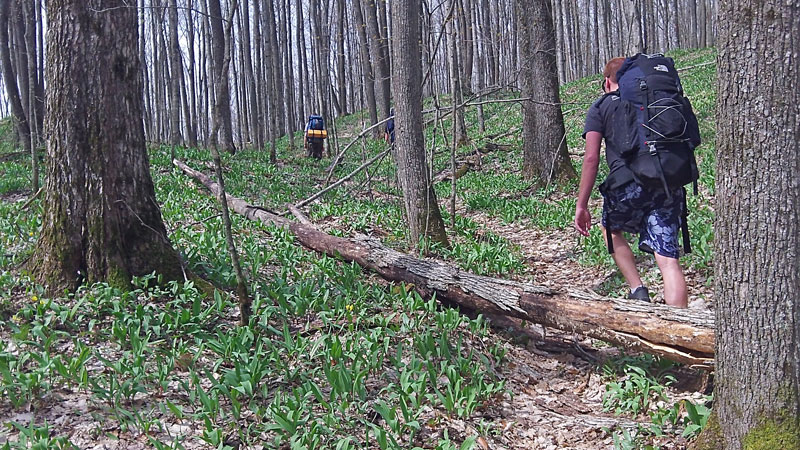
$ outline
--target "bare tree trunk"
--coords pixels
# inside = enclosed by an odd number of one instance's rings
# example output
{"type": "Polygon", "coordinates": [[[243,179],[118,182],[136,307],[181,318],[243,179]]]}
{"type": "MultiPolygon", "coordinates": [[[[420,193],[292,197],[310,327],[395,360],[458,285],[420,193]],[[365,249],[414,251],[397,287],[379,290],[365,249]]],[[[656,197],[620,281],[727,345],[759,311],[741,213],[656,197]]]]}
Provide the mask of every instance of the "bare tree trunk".
{"type": "Polygon", "coordinates": [[[17,133],[26,151],[31,152],[32,150],[30,146],[31,138],[31,133],[29,124],[23,106],[17,82],[17,76],[13,67],[10,50],[9,22],[10,0],[0,2],[0,64],[2,67],[3,82],[11,108],[17,133]]]}
{"type": "Polygon", "coordinates": [[[294,138],[294,133],[297,129],[297,115],[295,103],[294,74],[293,76],[294,65],[292,59],[291,43],[288,30],[290,26],[289,0],[282,0],[280,4],[282,12],[282,16],[279,22],[279,30],[280,38],[278,43],[278,47],[283,55],[284,79],[285,115],[285,130],[289,137],[289,144],[292,149],[295,145],[294,138]]]}
{"type": "Polygon", "coordinates": [[[178,256],[169,242],[157,203],[149,169],[142,122],[142,82],[138,44],[137,13],[136,8],[127,8],[125,0],[49,0],[48,5],[48,63],[47,67],[48,105],[47,129],[49,163],[44,202],[43,228],[33,256],[29,261],[30,272],[53,293],[61,293],[63,288],[74,289],[82,282],[106,281],[115,286],[128,287],[132,276],[140,276],[156,271],[169,280],[180,279],[182,273],[178,256]],[[109,8],[102,15],[92,11],[102,8],[109,8]]]}
{"type": "Polygon", "coordinates": [[[249,126],[250,145],[260,149],[257,137],[259,133],[257,92],[255,76],[252,60],[252,52],[250,10],[249,2],[241,2],[240,24],[242,24],[241,41],[243,65],[242,70],[244,81],[246,88],[245,102],[249,113],[246,117],[241,117],[240,121],[247,122],[249,126]]]}
{"type": "Polygon", "coordinates": [[[338,93],[339,115],[347,115],[347,89],[345,77],[345,47],[344,30],[346,25],[345,20],[345,0],[335,0],[337,11],[336,38],[337,46],[337,77],[338,93]]]}
{"type": "Polygon", "coordinates": [[[307,97],[310,90],[308,86],[307,68],[308,66],[305,48],[305,37],[303,25],[303,19],[305,15],[302,8],[301,0],[295,0],[296,22],[296,31],[298,43],[299,87],[299,111],[301,123],[305,121],[309,110],[307,97]]]}
{"type": "MultiPolygon", "coordinates": [[[[356,29],[359,41],[360,58],[363,76],[363,83],[370,119],[370,124],[373,125],[379,121],[378,117],[375,87],[375,80],[372,63],[370,59],[370,51],[366,31],[366,26],[362,12],[362,5],[360,0],[353,0],[353,10],[356,29]]],[[[375,136],[379,136],[379,131],[375,131],[375,136]]]]}
{"type": "Polygon", "coordinates": [[[518,13],[524,12],[523,7],[528,6],[528,16],[523,18],[520,13],[519,24],[521,58],[526,64],[521,71],[521,79],[523,83],[522,96],[530,98],[534,101],[523,103],[523,172],[526,177],[538,176],[541,181],[548,184],[558,179],[566,179],[575,177],[576,173],[570,162],[566,144],[566,135],[560,103],[559,87],[555,57],[555,39],[551,14],[548,0],[536,0],[532,6],[518,0],[518,13]]]}
{"type": "Polygon", "coordinates": [[[39,146],[39,134],[37,110],[37,88],[39,84],[37,77],[38,71],[36,65],[37,60],[36,49],[36,16],[34,3],[30,2],[24,6],[25,24],[25,43],[27,58],[28,73],[29,79],[28,83],[29,93],[28,116],[30,127],[30,138],[32,173],[32,189],[35,194],[39,189],[39,160],[37,150],[39,146]]]}
{"type": "Polygon", "coordinates": [[[180,81],[183,77],[183,73],[178,40],[178,23],[177,0],[170,0],[168,7],[169,37],[168,52],[169,56],[170,68],[169,88],[170,90],[170,107],[169,111],[170,123],[170,144],[174,146],[182,145],[183,141],[180,126],[180,112],[181,108],[180,85],[180,81]]]}
{"type": "Polygon", "coordinates": [[[419,27],[420,0],[395,0],[392,10],[393,38],[393,54],[396,71],[393,80],[396,103],[396,141],[393,152],[397,165],[398,177],[404,196],[411,243],[416,246],[422,237],[447,245],[446,232],[430,177],[426,161],[422,114],[422,76],[419,27]]]}
{"type": "Polygon", "coordinates": [[[369,48],[372,60],[376,82],[375,83],[377,110],[378,115],[382,118],[389,117],[391,91],[390,84],[390,75],[388,69],[388,62],[384,57],[382,46],[384,45],[383,38],[380,34],[377,19],[376,0],[361,0],[366,14],[366,26],[370,43],[369,48]]]}
{"type": "MultiPolygon", "coordinates": [[[[237,250],[233,238],[230,216],[225,188],[220,154],[216,146],[212,146],[211,149],[218,186],[217,196],[221,209],[226,243],[237,280],[237,294],[239,298],[240,314],[240,326],[248,326],[252,312],[251,307],[251,300],[245,277],[241,267],[237,250]]],[[[237,9],[237,0],[233,0],[223,33],[226,45],[221,71],[227,74],[232,57],[233,38],[232,33],[234,16],[237,9]]],[[[215,87],[217,96],[222,95],[221,90],[226,88],[223,84],[217,83],[215,87]]],[[[215,122],[215,128],[222,126],[221,122],[215,122]]],[[[213,129],[212,134],[216,134],[217,130],[213,129]]]]}
{"type": "Polygon", "coordinates": [[[231,116],[229,79],[228,72],[222,72],[226,46],[225,37],[223,29],[222,13],[219,0],[208,0],[208,10],[212,39],[212,53],[215,82],[221,84],[219,89],[215,89],[216,98],[214,100],[214,123],[218,125],[218,136],[212,136],[213,142],[218,142],[220,147],[232,154],[236,151],[233,141],[232,123],[231,116]]]}
{"type": "Polygon", "coordinates": [[[264,41],[269,52],[264,64],[267,92],[265,92],[266,108],[265,108],[268,121],[268,129],[267,136],[270,146],[270,162],[274,164],[277,160],[276,136],[278,131],[277,109],[277,80],[276,82],[277,73],[280,69],[276,65],[276,61],[279,61],[276,48],[277,46],[275,32],[275,27],[274,14],[270,6],[270,2],[266,2],[267,8],[263,13],[262,18],[262,29],[264,41]]]}
{"type": "Polygon", "coordinates": [[[460,62],[460,81],[459,85],[462,92],[466,91],[469,96],[472,92],[472,76],[474,65],[473,45],[474,37],[474,30],[472,24],[472,0],[458,0],[459,5],[457,17],[459,26],[460,42],[459,60],[460,62]]]}
{"type": "Polygon", "coordinates": [[[717,92],[717,183],[715,233],[715,308],[717,320],[716,365],[713,417],[698,441],[708,448],[738,449],[763,447],[796,448],[800,443],[798,412],[800,408],[800,342],[800,307],[800,186],[797,169],[800,165],[798,138],[800,119],[800,73],[798,60],[786,56],[800,53],[800,3],[770,1],[742,2],[728,0],[721,2],[717,92]],[[751,234],[742,230],[759,230],[751,234]]]}
{"type": "Polygon", "coordinates": [[[147,35],[146,25],[147,23],[147,10],[145,0],[138,0],[139,10],[139,23],[141,26],[139,34],[142,38],[139,39],[139,48],[141,64],[141,68],[143,83],[143,95],[144,101],[143,110],[143,114],[145,137],[146,142],[153,139],[154,130],[152,129],[153,119],[152,104],[150,88],[151,84],[149,80],[146,41],[143,37],[147,35]]]}
{"type": "Polygon", "coordinates": [[[455,3],[451,7],[451,16],[447,22],[447,26],[449,54],[449,65],[450,83],[453,107],[453,138],[455,147],[465,145],[468,140],[464,118],[463,107],[456,107],[463,102],[461,80],[462,73],[459,69],[459,57],[457,39],[458,35],[457,28],[456,13],[458,0],[450,0],[455,3]]]}
{"type": "Polygon", "coordinates": [[[199,124],[197,119],[198,115],[198,106],[196,90],[195,31],[193,16],[193,0],[188,0],[187,6],[189,9],[185,15],[185,19],[187,24],[187,46],[188,62],[187,73],[188,77],[185,78],[184,89],[188,97],[187,106],[189,111],[186,115],[187,119],[187,138],[189,146],[193,147],[197,146],[199,124]]]}
{"type": "Polygon", "coordinates": [[[708,44],[706,30],[707,29],[706,25],[708,18],[706,3],[707,0],[699,0],[698,9],[698,16],[700,25],[698,26],[699,30],[699,43],[700,47],[706,47],[708,44]]]}

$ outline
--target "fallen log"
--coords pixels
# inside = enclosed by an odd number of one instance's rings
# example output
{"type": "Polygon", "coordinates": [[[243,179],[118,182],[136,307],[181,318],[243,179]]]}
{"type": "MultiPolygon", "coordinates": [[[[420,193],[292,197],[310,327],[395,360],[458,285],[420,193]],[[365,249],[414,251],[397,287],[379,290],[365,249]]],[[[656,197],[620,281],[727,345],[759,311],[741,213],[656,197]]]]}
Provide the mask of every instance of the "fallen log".
{"type": "MultiPolygon", "coordinates": [[[[711,368],[713,364],[714,342],[714,320],[712,312],[674,308],[631,300],[606,298],[578,293],[562,293],[529,284],[476,275],[439,261],[417,258],[385,247],[376,239],[361,235],[349,239],[332,236],[309,226],[275,215],[235,197],[228,196],[228,204],[235,211],[247,218],[288,228],[305,247],[332,256],[355,262],[388,280],[412,284],[422,296],[436,296],[481,312],[510,316],[570,332],[574,332],[632,349],[652,354],[700,368],[711,368]]],[[[216,194],[218,186],[211,178],[174,159],[174,164],[216,194]]]]}
{"type": "MultiPolygon", "coordinates": [[[[455,172],[455,179],[457,180],[466,174],[473,167],[480,166],[483,155],[499,150],[510,150],[512,146],[490,142],[481,147],[476,149],[475,153],[471,154],[464,159],[458,162],[458,166],[455,172]]],[[[452,176],[450,170],[436,175],[433,180],[435,184],[445,181],[451,180],[452,176]]]]}

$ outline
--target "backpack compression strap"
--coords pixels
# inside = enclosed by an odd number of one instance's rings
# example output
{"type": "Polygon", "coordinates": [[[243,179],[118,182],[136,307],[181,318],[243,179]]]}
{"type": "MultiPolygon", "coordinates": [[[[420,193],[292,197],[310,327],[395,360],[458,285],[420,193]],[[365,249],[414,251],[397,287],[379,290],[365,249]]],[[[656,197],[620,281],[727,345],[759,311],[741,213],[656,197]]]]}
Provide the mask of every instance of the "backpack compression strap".
{"type": "Polygon", "coordinates": [[[682,187],[683,193],[683,202],[682,209],[681,224],[682,240],[684,248],[684,253],[687,254],[691,253],[691,248],[689,232],[688,223],[688,201],[686,195],[686,189],[682,187]]]}
{"type": "Polygon", "coordinates": [[[614,253],[614,249],[611,231],[609,228],[606,228],[606,235],[607,247],[609,254],[613,254],[614,253]]]}
{"type": "MultiPolygon", "coordinates": [[[[655,102],[653,91],[648,85],[644,78],[639,81],[639,92],[640,101],[644,114],[643,118],[647,123],[639,124],[643,127],[647,126],[646,134],[652,135],[649,127],[649,123],[651,119],[650,114],[650,108],[655,102]]],[[[663,168],[657,152],[655,142],[651,141],[644,141],[644,145],[648,148],[655,171],[659,174],[664,190],[667,194],[668,199],[672,199],[669,187],[665,177],[663,168]]],[[[635,61],[642,72],[646,75],[648,70],[646,63],[646,58],[639,56],[635,61]]]]}

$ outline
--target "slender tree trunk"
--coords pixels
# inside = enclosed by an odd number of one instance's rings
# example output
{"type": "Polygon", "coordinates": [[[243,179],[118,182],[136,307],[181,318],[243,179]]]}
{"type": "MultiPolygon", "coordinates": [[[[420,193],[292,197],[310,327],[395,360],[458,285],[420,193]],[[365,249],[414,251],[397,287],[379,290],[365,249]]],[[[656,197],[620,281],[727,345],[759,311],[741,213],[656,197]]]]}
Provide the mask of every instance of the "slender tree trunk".
{"type": "MultiPolygon", "coordinates": [[[[366,26],[362,12],[361,0],[353,0],[353,11],[356,29],[359,41],[359,46],[364,88],[370,119],[370,125],[373,125],[379,121],[377,109],[375,82],[372,62],[370,59],[370,51],[367,37],[366,26]]],[[[375,137],[379,134],[376,130],[375,137]]]]}
{"type": "Polygon", "coordinates": [[[699,30],[699,43],[700,47],[705,47],[708,45],[706,31],[706,24],[708,19],[707,12],[706,4],[706,0],[699,0],[698,9],[698,16],[700,25],[698,26],[699,30]]]}
{"type": "Polygon", "coordinates": [[[142,122],[142,81],[138,45],[137,12],[135,8],[127,8],[125,0],[49,0],[48,5],[48,41],[47,56],[48,116],[46,122],[49,161],[42,232],[29,266],[34,277],[54,293],[75,288],[81,282],[107,281],[114,286],[128,287],[131,277],[159,271],[168,281],[181,278],[180,262],[168,239],[157,203],[149,169],[142,122]],[[102,15],[92,11],[108,7],[102,15]]]}
{"type": "Polygon", "coordinates": [[[3,82],[11,108],[17,133],[26,151],[31,152],[30,141],[31,132],[23,106],[17,82],[17,76],[14,70],[9,46],[10,42],[9,27],[10,0],[0,1],[0,64],[2,67],[3,82]]]}
{"type": "Polygon", "coordinates": [[[282,12],[279,24],[279,30],[280,38],[278,43],[278,47],[283,55],[284,79],[284,94],[286,107],[285,114],[285,130],[289,137],[289,143],[292,148],[295,146],[294,137],[294,133],[297,129],[297,115],[295,101],[294,74],[293,76],[294,65],[292,58],[291,43],[288,30],[290,26],[290,21],[289,0],[282,0],[280,3],[282,12]]]}
{"type": "Polygon", "coordinates": [[[397,165],[398,177],[404,196],[406,213],[410,232],[410,241],[416,246],[422,237],[447,245],[446,232],[435,193],[432,186],[426,161],[422,114],[422,76],[419,27],[420,0],[395,0],[392,7],[393,41],[393,54],[396,71],[393,80],[396,103],[396,141],[393,152],[397,165]]]}
{"type": "Polygon", "coordinates": [[[249,10],[249,2],[242,2],[240,19],[242,24],[242,31],[241,35],[243,51],[243,72],[248,93],[246,97],[249,112],[248,117],[239,119],[249,123],[250,130],[251,144],[256,148],[260,148],[257,137],[259,133],[258,111],[257,88],[256,89],[255,75],[252,60],[252,48],[250,28],[251,24],[249,10]]]}
{"type": "Polygon", "coordinates": [[[270,61],[272,65],[273,83],[273,98],[271,106],[274,110],[274,117],[276,129],[275,132],[276,137],[284,135],[287,129],[285,115],[286,109],[285,100],[283,66],[282,53],[279,49],[278,42],[278,33],[276,17],[275,1],[264,2],[266,8],[263,12],[266,16],[268,22],[270,51],[270,61]]]}
{"type": "Polygon", "coordinates": [[[307,72],[307,60],[305,50],[305,37],[303,27],[303,19],[305,16],[302,6],[301,0],[295,0],[296,26],[296,36],[298,48],[298,64],[299,68],[298,73],[298,99],[299,101],[298,106],[299,120],[301,124],[305,121],[308,113],[307,100],[307,88],[305,88],[307,81],[306,70],[307,72]]]}
{"type": "MultiPolygon", "coordinates": [[[[141,68],[143,83],[143,96],[144,100],[143,111],[145,138],[146,142],[153,140],[154,131],[152,126],[153,122],[152,102],[150,89],[152,83],[149,82],[148,65],[146,45],[146,40],[142,37],[139,41],[139,48],[141,64],[141,68]]],[[[138,0],[139,10],[139,22],[141,26],[139,35],[143,37],[147,35],[147,30],[146,28],[148,11],[145,0],[138,0]]]]}
{"type": "Polygon", "coordinates": [[[385,59],[382,51],[383,39],[380,33],[377,19],[376,0],[362,0],[363,5],[365,12],[366,26],[370,43],[369,48],[373,65],[376,82],[375,83],[377,110],[379,117],[384,118],[389,116],[391,91],[390,88],[390,75],[388,71],[388,61],[385,59]]]}
{"type": "Polygon", "coordinates": [[[458,35],[457,28],[457,17],[455,13],[457,10],[457,0],[450,0],[455,3],[452,7],[453,14],[447,22],[448,43],[449,51],[449,63],[450,83],[454,115],[451,119],[454,121],[453,132],[454,146],[460,146],[466,144],[468,137],[466,131],[463,108],[455,106],[463,103],[461,80],[462,73],[459,69],[459,64],[460,60],[459,56],[457,40],[458,35]]]}
{"type": "Polygon", "coordinates": [[[187,51],[188,59],[187,76],[185,79],[185,87],[187,91],[188,101],[187,128],[189,146],[196,147],[199,133],[198,110],[198,106],[196,88],[198,82],[196,78],[195,37],[195,29],[193,17],[193,0],[188,0],[187,6],[190,10],[185,13],[185,18],[187,26],[187,51]]]}
{"type": "Polygon", "coordinates": [[[25,43],[27,56],[28,72],[29,79],[28,84],[29,90],[28,121],[30,125],[30,140],[32,172],[32,189],[35,194],[39,189],[39,160],[37,150],[39,146],[39,134],[37,110],[37,88],[39,84],[37,77],[38,71],[36,65],[38,59],[36,53],[36,20],[35,5],[32,3],[23,4],[26,22],[25,31],[25,43]]]}
{"type": "Polygon", "coordinates": [[[219,124],[218,136],[212,136],[219,146],[232,154],[236,151],[233,141],[233,136],[230,103],[230,92],[228,72],[222,72],[226,46],[223,28],[223,21],[220,0],[208,0],[208,10],[212,39],[212,54],[215,83],[221,83],[221,88],[215,89],[214,110],[214,122],[219,124]]]}
{"type": "Polygon", "coordinates": [[[472,91],[472,76],[474,64],[473,63],[474,58],[473,51],[474,30],[472,24],[472,0],[458,0],[457,17],[458,19],[460,39],[460,48],[459,55],[460,67],[459,74],[461,79],[459,83],[460,89],[470,95],[472,91]]]}
{"type": "Polygon", "coordinates": [[[170,67],[170,77],[169,81],[170,97],[170,107],[169,111],[170,123],[170,144],[174,146],[182,145],[183,141],[180,124],[181,97],[180,94],[180,82],[183,76],[183,71],[181,62],[180,51],[178,40],[178,21],[177,0],[170,0],[168,8],[169,41],[168,48],[170,67]]]}
{"type": "Polygon", "coordinates": [[[338,96],[338,101],[340,108],[340,115],[347,115],[347,89],[345,77],[345,47],[344,30],[346,25],[345,20],[345,0],[335,0],[337,9],[336,39],[337,45],[337,74],[338,96]]]}

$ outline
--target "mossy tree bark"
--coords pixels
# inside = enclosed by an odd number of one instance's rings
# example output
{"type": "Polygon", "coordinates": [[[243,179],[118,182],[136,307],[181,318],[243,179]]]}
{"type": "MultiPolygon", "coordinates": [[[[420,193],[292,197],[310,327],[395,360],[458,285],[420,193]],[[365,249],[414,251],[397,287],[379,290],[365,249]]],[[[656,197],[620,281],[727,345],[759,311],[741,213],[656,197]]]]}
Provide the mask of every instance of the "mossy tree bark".
{"type": "Polygon", "coordinates": [[[421,238],[428,238],[433,241],[447,244],[447,235],[427,165],[423,132],[422,107],[422,75],[420,41],[419,13],[421,4],[419,0],[400,0],[394,2],[392,9],[393,52],[395,72],[392,78],[392,90],[395,96],[395,105],[396,141],[393,147],[393,155],[397,164],[398,178],[404,195],[405,207],[412,245],[416,245],[421,238]]]}
{"type": "Polygon", "coordinates": [[[726,0],[720,3],[720,34],[718,63],[717,146],[717,164],[715,289],[717,326],[715,400],[714,407],[724,448],[800,448],[799,416],[800,408],[800,266],[800,122],[800,40],[800,2],[771,0],[737,1],[726,0]]]}
{"type": "Polygon", "coordinates": [[[127,287],[132,276],[158,272],[168,279],[178,279],[182,274],[179,258],[169,241],[155,197],[144,140],[142,83],[138,45],[137,11],[122,0],[51,0],[47,9],[49,26],[47,56],[48,111],[45,126],[49,141],[47,147],[49,164],[44,202],[43,230],[34,253],[28,264],[33,275],[53,293],[75,288],[81,282],[107,281],[114,285],[127,287]]]}

